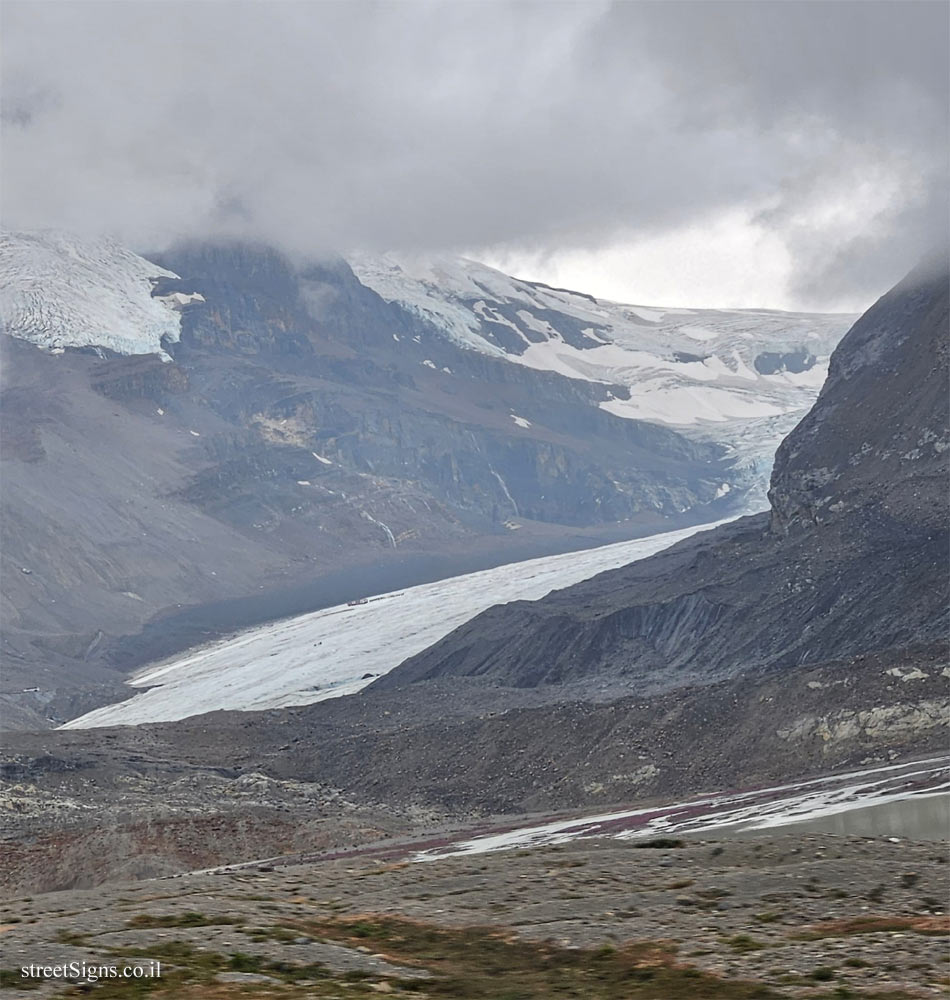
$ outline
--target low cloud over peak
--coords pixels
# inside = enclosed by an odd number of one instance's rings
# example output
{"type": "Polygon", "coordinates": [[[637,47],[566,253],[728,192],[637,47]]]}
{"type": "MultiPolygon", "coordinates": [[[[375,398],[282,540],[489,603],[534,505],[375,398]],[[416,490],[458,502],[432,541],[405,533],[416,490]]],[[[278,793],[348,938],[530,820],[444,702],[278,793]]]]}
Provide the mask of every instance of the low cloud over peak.
{"type": "Polygon", "coordinates": [[[298,253],[350,248],[477,252],[541,260],[613,246],[646,246],[683,232],[687,252],[716,258],[711,236],[723,219],[742,218],[773,255],[759,303],[850,307],[888,286],[947,224],[947,6],[936,3],[825,4],[495,3],[71,3],[6,1],[3,11],[3,222],[10,227],[46,226],[115,234],[141,248],[189,236],[232,234],[267,239],[298,253]]]}

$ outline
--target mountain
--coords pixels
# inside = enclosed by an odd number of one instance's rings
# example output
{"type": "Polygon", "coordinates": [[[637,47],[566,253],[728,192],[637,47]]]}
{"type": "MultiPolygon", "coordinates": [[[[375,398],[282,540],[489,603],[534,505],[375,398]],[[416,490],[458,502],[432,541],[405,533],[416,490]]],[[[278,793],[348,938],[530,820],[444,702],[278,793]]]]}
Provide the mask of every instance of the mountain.
{"type": "Polygon", "coordinates": [[[777,443],[808,410],[827,373],[828,356],[849,323],[848,317],[755,310],[712,310],[631,306],[598,299],[586,294],[514,278],[471,260],[388,256],[353,255],[348,260],[360,280],[387,301],[395,303],[443,331],[446,337],[469,349],[538,371],[554,372],[605,387],[605,396],[597,405],[606,412],[674,427],[699,439],[726,443],[747,488],[766,483],[777,443]]]}
{"type": "Polygon", "coordinates": [[[810,413],[781,445],[772,477],[772,509],[689,538],[670,549],[535,600],[492,607],[352,696],[274,713],[223,713],[147,729],[160,756],[173,740],[186,742],[190,759],[213,764],[228,733],[240,744],[239,765],[264,768],[274,780],[327,781],[359,802],[438,810],[451,816],[594,807],[719,788],[747,788],[946,751],[948,714],[946,623],[950,537],[950,427],[948,297],[950,268],[946,253],[914,270],[855,323],[833,354],[827,382],[810,413]]]}
{"type": "MultiPolygon", "coordinates": [[[[946,257],[935,267],[918,269],[857,321],[833,354],[828,381],[812,411],[781,447],[772,480],[772,509],[687,539],[673,548],[531,602],[519,600],[487,611],[353,695],[269,711],[220,711],[172,722],[8,735],[3,773],[11,836],[8,865],[45,887],[97,883],[118,873],[140,877],[291,852],[340,849],[421,829],[439,844],[447,825],[578,808],[598,813],[565,826],[592,828],[615,812],[721,789],[764,789],[847,770],[887,769],[905,790],[931,790],[933,768],[912,766],[921,756],[946,754],[950,665],[946,647],[948,280],[946,257]]],[[[307,621],[276,627],[266,656],[285,657],[307,621]]],[[[244,672],[241,684],[261,679],[244,672]]]]}
{"type": "MultiPolygon", "coordinates": [[[[591,309],[619,317],[625,308],[524,283],[465,261],[454,266],[498,287],[490,308],[526,328],[528,338],[500,347],[489,340],[494,319],[466,341],[448,315],[377,294],[342,260],[292,261],[269,246],[192,243],[145,259],[114,243],[47,233],[7,234],[1,243],[3,533],[4,725],[49,725],[127,695],[121,678],[133,666],[250,624],[487,566],[716,520],[756,503],[761,476],[742,441],[778,443],[777,426],[801,410],[822,353],[843,331],[843,318],[736,313],[703,319],[709,329],[721,327],[724,356],[682,353],[696,338],[659,319],[595,321],[591,309]],[[756,393],[776,425],[769,432],[758,415],[680,426],[640,419],[622,400],[664,398],[671,378],[745,398],[740,414],[755,413],[756,393]],[[793,354],[806,343],[811,354],[752,379],[745,370],[761,354],[793,354]],[[562,361],[571,341],[597,362],[586,375],[562,361]],[[554,366],[526,365],[529,339],[559,361],[554,366]],[[647,361],[634,348],[637,329],[649,346],[647,361]],[[803,385],[786,369],[807,363],[803,385]],[[726,346],[748,340],[745,355],[726,346]]],[[[445,302],[462,300],[446,277],[445,302]]]]}
{"type": "Polygon", "coordinates": [[[520,602],[490,609],[373,684],[385,690],[449,676],[515,688],[626,676],[653,690],[713,682],[757,670],[788,671],[802,666],[945,640],[948,599],[948,447],[948,274],[945,259],[921,264],[858,320],[832,354],[829,376],[812,410],[779,447],[770,488],[771,511],[694,538],[656,557],[599,576],[535,602],[520,602]]]}

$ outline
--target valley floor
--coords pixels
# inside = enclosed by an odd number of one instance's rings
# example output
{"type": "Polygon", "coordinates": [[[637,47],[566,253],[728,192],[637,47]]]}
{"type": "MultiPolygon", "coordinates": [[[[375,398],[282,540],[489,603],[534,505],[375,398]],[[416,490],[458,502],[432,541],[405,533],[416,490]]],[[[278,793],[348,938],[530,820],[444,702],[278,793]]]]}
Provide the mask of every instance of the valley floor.
{"type": "Polygon", "coordinates": [[[12,899],[4,908],[0,938],[3,967],[0,998],[57,996],[223,998],[256,996],[348,1000],[390,994],[404,998],[633,1000],[689,998],[907,998],[945,995],[950,976],[946,911],[950,874],[945,844],[820,835],[721,840],[590,840],[475,856],[438,858],[426,864],[353,857],[276,868],[270,865],[12,899]],[[160,979],[89,983],[23,980],[21,966],[71,963],[147,965],[161,960],[160,979]]]}

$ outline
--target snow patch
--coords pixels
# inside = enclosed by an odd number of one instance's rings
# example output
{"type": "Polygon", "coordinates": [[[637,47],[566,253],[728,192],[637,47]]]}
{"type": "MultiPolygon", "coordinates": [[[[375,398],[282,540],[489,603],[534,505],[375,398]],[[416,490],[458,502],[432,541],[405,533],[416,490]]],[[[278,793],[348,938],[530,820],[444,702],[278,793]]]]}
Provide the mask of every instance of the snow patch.
{"type": "Polygon", "coordinates": [[[527,310],[517,310],[516,314],[526,327],[536,332],[544,334],[550,338],[560,340],[560,336],[553,326],[546,320],[540,320],[527,310]]]}
{"type": "Polygon", "coordinates": [[[765,830],[825,817],[868,806],[947,793],[950,770],[950,758],[943,756],[906,764],[878,767],[747,792],[721,793],[671,804],[577,817],[469,839],[419,853],[413,859],[417,862],[557,844],[589,837],[611,837],[622,841],[685,833],[715,834],[722,830],[765,830]]]}
{"type": "Polygon", "coordinates": [[[187,305],[199,302],[206,302],[204,296],[199,293],[192,293],[188,294],[180,292],[173,292],[164,296],[155,296],[158,300],[164,302],[177,311],[181,311],[187,305]]]}
{"type": "Polygon", "coordinates": [[[764,400],[756,394],[723,388],[684,385],[656,388],[652,393],[640,395],[627,400],[610,400],[601,402],[599,407],[618,416],[651,421],[672,425],[686,426],[703,422],[720,423],[736,419],[748,420],[752,418],[777,415],[784,412],[778,404],[764,400]]]}
{"type": "Polygon", "coordinates": [[[660,323],[663,319],[666,312],[640,307],[629,307],[628,311],[640,319],[649,323],[660,323]]]}

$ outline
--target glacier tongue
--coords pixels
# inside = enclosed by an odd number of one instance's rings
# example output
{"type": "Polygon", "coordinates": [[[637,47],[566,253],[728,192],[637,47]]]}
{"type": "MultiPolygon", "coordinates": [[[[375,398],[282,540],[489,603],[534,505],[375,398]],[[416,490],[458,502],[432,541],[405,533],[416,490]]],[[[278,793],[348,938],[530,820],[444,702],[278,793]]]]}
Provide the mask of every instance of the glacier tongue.
{"type": "Polygon", "coordinates": [[[34,232],[0,234],[0,324],[4,332],[55,352],[68,347],[101,347],[126,355],[156,353],[167,359],[162,342],[176,342],[180,335],[180,309],[195,297],[174,293],[166,298],[151,297],[154,278],[179,276],[133,253],[111,239],[84,239],[53,231],[34,232]]]}
{"type": "Polygon", "coordinates": [[[232,637],[144,667],[129,684],[144,689],[127,700],[96,709],[64,724],[67,730],[174,720],[216,710],[255,710],[308,704],[357,692],[378,675],[388,672],[408,657],[418,653],[490,606],[514,600],[535,600],[553,591],[660,551],[716,524],[706,524],[590,549],[514,563],[373,597],[360,607],[341,605],[252,628],[232,637]]]}

